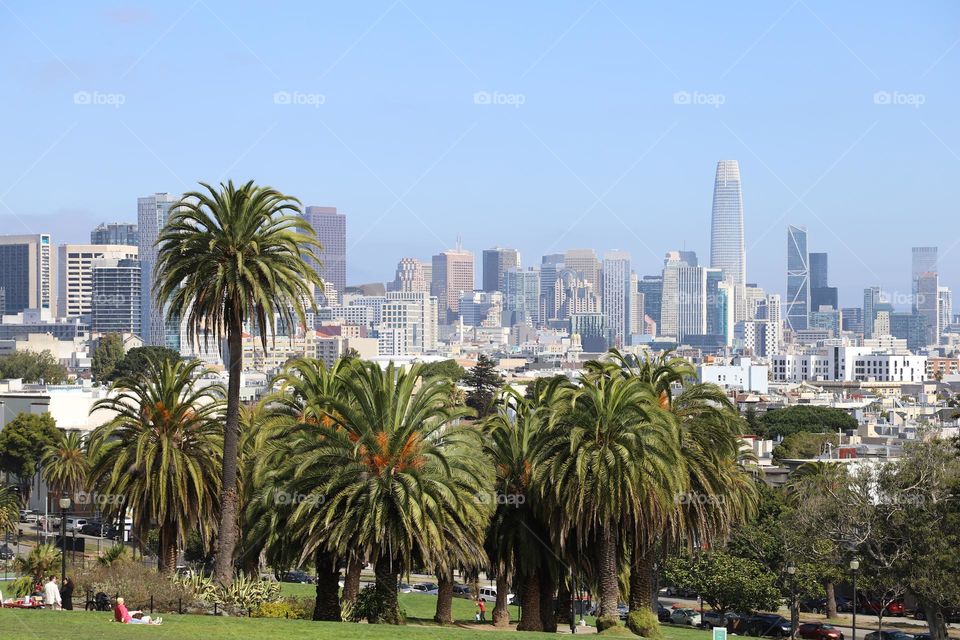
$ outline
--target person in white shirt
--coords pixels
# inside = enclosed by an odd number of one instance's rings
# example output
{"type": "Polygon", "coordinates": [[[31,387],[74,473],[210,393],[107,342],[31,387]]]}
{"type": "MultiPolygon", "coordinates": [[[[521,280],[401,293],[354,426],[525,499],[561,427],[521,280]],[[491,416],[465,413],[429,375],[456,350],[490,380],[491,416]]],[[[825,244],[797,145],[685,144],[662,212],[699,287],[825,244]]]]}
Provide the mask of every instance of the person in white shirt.
{"type": "Polygon", "coordinates": [[[57,582],[57,577],[51,574],[49,581],[45,584],[43,589],[44,605],[54,610],[60,610],[62,606],[60,591],[57,582]]]}

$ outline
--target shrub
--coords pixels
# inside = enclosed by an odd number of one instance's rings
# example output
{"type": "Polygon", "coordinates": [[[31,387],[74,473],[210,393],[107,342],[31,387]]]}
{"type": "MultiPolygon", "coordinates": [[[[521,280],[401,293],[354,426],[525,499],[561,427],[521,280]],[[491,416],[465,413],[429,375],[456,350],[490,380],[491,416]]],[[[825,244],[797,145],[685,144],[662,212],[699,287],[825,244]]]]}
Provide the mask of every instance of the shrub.
{"type": "Polygon", "coordinates": [[[270,602],[265,602],[253,610],[253,617],[274,618],[307,619],[312,618],[312,609],[306,613],[303,603],[295,599],[281,599],[281,600],[270,602]]]}
{"type": "Polygon", "coordinates": [[[612,616],[608,616],[606,617],[601,617],[596,619],[596,625],[598,632],[603,632],[609,629],[620,626],[620,621],[618,617],[612,616]]]}
{"type": "Polygon", "coordinates": [[[663,635],[656,615],[648,607],[629,613],[627,620],[627,627],[635,634],[651,640],[663,640],[663,635]]]}
{"type": "MultiPolygon", "coordinates": [[[[369,585],[360,591],[353,605],[344,609],[342,615],[344,619],[353,622],[360,622],[364,620],[373,623],[378,622],[382,616],[383,612],[386,608],[383,601],[374,585],[369,585]]],[[[400,609],[400,617],[405,620],[406,614],[402,607],[400,609]]]]}
{"type": "Polygon", "coordinates": [[[104,591],[111,599],[118,595],[124,597],[130,609],[149,609],[152,597],[154,611],[177,611],[181,604],[185,607],[189,606],[194,599],[192,591],[152,569],[132,561],[116,561],[109,565],[94,565],[87,569],[80,570],[73,576],[76,584],[76,596],[83,597],[104,591]]]}

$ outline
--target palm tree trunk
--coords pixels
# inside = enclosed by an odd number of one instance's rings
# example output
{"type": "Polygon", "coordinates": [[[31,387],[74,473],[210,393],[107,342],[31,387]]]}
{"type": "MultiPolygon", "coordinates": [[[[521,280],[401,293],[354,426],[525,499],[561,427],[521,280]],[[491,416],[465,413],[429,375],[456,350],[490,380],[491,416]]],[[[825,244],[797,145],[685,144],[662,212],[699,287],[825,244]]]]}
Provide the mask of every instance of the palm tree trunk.
{"type": "Polygon", "coordinates": [[[619,623],[619,617],[617,608],[619,596],[618,574],[617,567],[617,548],[618,544],[616,531],[610,524],[606,524],[600,531],[599,540],[598,579],[598,595],[600,607],[597,622],[597,630],[601,631],[619,623]]]}
{"type": "Polygon", "coordinates": [[[568,580],[569,576],[564,576],[560,578],[558,587],[555,611],[557,624],[569,625],[573,619],[573,612],[571,604],[571,586],[568,580]]]}
{"type": "Polygon", "coordinates": [[[826,597],[826,617],[834,620],[837,616],[837,611],[835,597],[835,586],[833,581],[827,581],[825,585],[826,597]]]}
{"type": "Polygon", "coordinates": [[[176,528],[175,524],[167,523],[160,527],[158,543],[158,572],[164,575],[170,576],[174,573],[176,566],[177,544],[176,528]]]}
{"type": "Polygon", "coordinates": [[[229,364],[229,370],[226,417],[224,431],[223,449],[221,509],[218,536],[218,550],[215,563],[215,578],[221,586],[230,586],[234,572],[234,556],[237,540],[238,495],[237,488],[240,390],[240,378],[242,370],[242,320],[237,314],[230,319],[227,329],[229,364]]]}
{"type": "Polygon", "coordinates": [[[540,614],[543,631],[553,633],[557,631],[557,623],[554,598],[556,593],[556,585],[548,570],[541,569],[540,576],[540,614]]]}
{"type": "MultiPolygon", "coordinates": [[[[496,582],[497,593],[495,606],[492,613],[492,620],[495,627],[505,628],[509,626],[510,619],[507,596],[508,596],[509,582],[506,572],[501,570],[497,573],[496,582]]],[[[471,590],[476,597],[480,597],[477,590],[471,590]]]]}
{"type": "Polygon", "coordinates": [[[355,602],[359,592],[359,588],[363,559],[358,553],[353,553],[348,561],[345,578],[343,592],[343,601],[351,603],[355,602]]]}
{"type": "Polygon", "coordinates": [[[434,621],[440,624],[453,624],[452,608],[453,592],[453,573],[452,569],[440,569],[437,573],[438,592],[436,609],[434,621]]]}
{"type": "Polygon", "coordinates": [[[340,573],[337,567],[333,554],[323,549],[319,549],[315,556],[315,562],[317,577],[315,607],[313,613],[313,620],[341,622],[341,611],[339,599],[339,581],[340,573]]]}
{"type": "Polygon", "coordinates": [[[517,629],[523,631],[543,631],[543,622],[540,613],[540,579],[536,572],[533,572],[528,575],[520,577],[520,581],[522,593],[521,598],[521,617],[517,629]]]}
{"type": "Polygon", "coordinates": [[[637,544],[633,548],[633,556],[631,565],[630,576],[629,610],[633,612],[651,608],[653,601],[653,579],[655,560],[654,552],[649,547],[637,544]]]}
{"type": "Polygon", "coordinates": [[[380,555],[376,560],[375,567],[376,589],[379,601],[384,605],[377,620],[367,620],[372,623],[401,624],[402,620],[399,612],[398,595],[398,579],[400,563],[381,550],[380,555]]]}

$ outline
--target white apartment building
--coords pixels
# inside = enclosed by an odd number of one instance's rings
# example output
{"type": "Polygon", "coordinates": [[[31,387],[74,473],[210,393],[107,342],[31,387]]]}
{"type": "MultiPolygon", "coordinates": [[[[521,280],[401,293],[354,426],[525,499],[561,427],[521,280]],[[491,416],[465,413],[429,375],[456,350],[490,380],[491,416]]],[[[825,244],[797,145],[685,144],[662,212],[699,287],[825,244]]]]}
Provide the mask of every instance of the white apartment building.
{"type": "Polygon", "coordinates": [[[138,260],[138,247],[130,245],[116,245],[64,244],[59,246],[58,257],[58,316],[67,318],[91,315],[93,306],[93,272],[95,261],[110,260],[138,260]]]}
{"type": "Polygon", "coordinates": [[[833,346],[819,350],[815,353],[776,355],[771,357],[772,380],[778,382],[826,381],[916,383],[925,379],[927,357],[901,353],[893,353],[868,347],[833,346]]]}
{"type": "Polygon", "coordinates": [[[768,357],[780,351],[780,327],[775,323],[769,320],[748,320],[736,324],[734,330],[734,346],[745,351],[749,351],[753,355],[759,357],[768,357]]]}
{"type": "Polygon", "coordinates": [[[435,352],[437,348],[438,318],[438,300],[436,296],[431,296],[424,292],[407,291],[387,292],[387,299],[380,309],[381,318],[377,328],[379,340],[379,355],[391,356],[412,355],[435,352]]]}
{"type": "Polygon", "coordinates": [[[703,383],[713,383],[725,388],[764,394],[768,392],[768,383],[769,371],[767,366],[756,364],[749,358],[740,358],[729,364],[722,364],[702,365],[698,367],[698,376],[703,383]]]}

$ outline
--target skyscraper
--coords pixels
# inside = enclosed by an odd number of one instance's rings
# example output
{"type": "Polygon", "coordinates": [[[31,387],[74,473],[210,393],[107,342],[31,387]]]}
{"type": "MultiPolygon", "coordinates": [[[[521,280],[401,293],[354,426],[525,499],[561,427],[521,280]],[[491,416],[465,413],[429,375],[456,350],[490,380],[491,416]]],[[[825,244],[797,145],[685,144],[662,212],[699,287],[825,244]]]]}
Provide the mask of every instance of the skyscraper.
{"type": "Polygon", "coordinates": [[[131,223],[114,222],[112,223],[102,223],[92,230],[90,236],[90,244],[97,245],[128,245],[137,246],[139,243],[138,225],[131,223]]]}
{"type": "Polygon", "coordinates": [[[626,338],[629,334],[629,311],[630,257],[629,253],[622,251],[609,251],[604,256],[602,270],[602,305],[605,326],[612,336],[614,345],[619,348],[626,344],[626,338]]]}
{"type": "Polygon", "coordinates": [[[557,318],[557,284],[558,272],[564,268],[564,254],[550,254],[542,256],[540,271],[541,323],[545,324],[550,320],[557,318]]]}
{"type": "Polygon", "coordinates": [[[811,289],[829,286],[828,281],[828,254],[824,252],[809,252],[809,269],[810,273],[809,277],[811,289]]]}
{"type": "MultiPolygon", "coordinates": [[[[320,265],[315,264],[311,259],[311,265],[321,278],[332,283],[340,296],[346,289],[346,215],[337,212],[336,207],[307,206],[304,211],[304,217],[314,229],[318,241],[322,248],[318,253],[320,265]]],[[[317,296],[323,295],[318,291],[317,296]]]]}
{"type": "Polygon", "coordinates": [[[28,309],[36,309],[55,313],[57,304],[56,300],[55,257],[51,245],[51,236],[47,234],[19,235],[0,236],[0,287],[5,293],[5,314],[15,314],[28,309]]]}
{"type": "Polygon", "coordinates": [[[864,338],[870,338],[874,337],[875,329],[876,315],[879,305],[883,302],[881,290],[879,286],[871,286],[864,289],[863,318],[863,334],[864,338]]]}
{"type": "Polygon", "coordinates": [[[710,267],[722,269],[726,280],[734,284],[746,285],[746,262],[744,238],[743,206],[739,165],[736,160],[722,160],[717,163],[712,210],[710,267]]]}
{"type": "Polygon", "coordinates": [[[423,265],[420,261],[414,258],[402,258],[398,264],[394,281],[390,287],[390,291],[401,292],[424,292],[429,293],[430,287],[430,283],[424,272],[423,265]]]}
{"type": "Polygon", "coordinates": [[[91,330],[100,333],[130,333],[141,335],[141,267],[138,259],[95,259],[91,265],[91,330]]]}
{"type": "Polygon", "coordinates": [[[837,288],[829,286],[828,269],[828,253],[809,253],[810,285],[810,313],[817,312],[823,307],[828,307],[833,310],[839,310],[837,288]]]}
{"type": "Polygon", "coordinates": [[[926,344],[938,344],[941,329],[938,298],[939,283],[938,264],[938,252],[937,247],[912,247],[912,309],[915,314],[920,314],[925,318],[926,344]]]}
{"type": "Polygon", "coordinates": [[[529,323],[534,326],[539,325],[540,295],[540,271],[531,267],[527,270],[516,268],[508,269],[505,274],[503,312],[503,326],[513,326],[519,324],[529,323]]]}
{"type": "Polygon", "coordinates": [[[458,319],[460,308],[460,295],[465,292],[472,292],[474,288],[474,257],[471,252],[460,249],[450,249],[432,257],[432,271],[431,294],[437,297],[440,321],[444,323],[453,323],[458,319]]]}
{"type": "Polygon", "coordinates": [[[953,309],[952,292],[949,287],[940,286],[938,292],[938,302],[939,324],[942,333],[947,327],[953,323],[952,313],[953,309]]]}
{"type": "Polygon", "coordinates": [[[596,291],[600,289],[599,274],[599,264],[594,249],[572,249],[565,252],[563,261],[566,268],[571,269],[579,273],[581,278],[590,283],[596,291]]]}
{"type": "Polygon", "coordinates": [[[793,331],[806,329],[808,325],[809,301],[809,267],[807,247],[807,232],[805,227],[789,225],[787,231],[787,288],[786,315],[787,326],[793,331]]]}
{"type": "Polygon", "coordinates": [[[138,198],[138,224],[139,236],[138,253],[141,264],[141,310],[142,318],[141,325],[142,337],[146,345],[167,346],[179,352],[180,323],[176,319],[168,321],[165,317],[164,310],[157,301],[153,291],[154,271],[158,254],[156,243],[161,229],[166,225],[172,205],[178,201],[179,197],[166,193],[155,193],[154,195],[138,198]]]}
{"type": "Polygon", "coordinates": [[[520,268],[520,256],[517,250],[496,247],[482,251],[482,290],[487,292],[498,291],[504,291],[504,275],[508,269],[520,268]]]}
{"type": "Polygon", "coordinates": [[[125,260],[137,260],[139,247],[127,245],[87,245],[65,244],[58,248],[58,316],[68,318],[91,315],[93,301],[93,266],[95,261],[104,259],[125,260]]]}
{"type": "Polygon", "coordinates": [[[649,317],[656,324],[659,332],[661,322],[661,311],[663,287],[663,279],[662,275],[657,276],[653,275],[644,275],[638,283],[638,289],[643,296],[643,307],[644,315],[649,317]]]}

